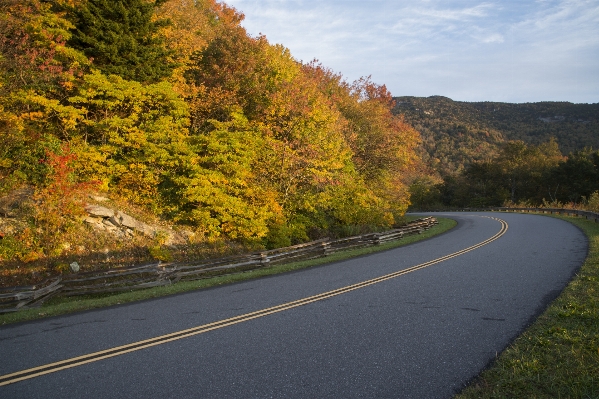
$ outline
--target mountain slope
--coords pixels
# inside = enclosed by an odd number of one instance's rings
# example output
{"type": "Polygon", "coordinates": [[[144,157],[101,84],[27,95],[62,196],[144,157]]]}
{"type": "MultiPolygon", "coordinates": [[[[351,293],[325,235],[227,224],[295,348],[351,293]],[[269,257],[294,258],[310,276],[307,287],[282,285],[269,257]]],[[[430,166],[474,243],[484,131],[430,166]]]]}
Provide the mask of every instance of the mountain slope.
{"type": "Polygon", "coordinates": [[[565,102],[547,102],[518,104],[489,102],[461,102],[439,96],[425,97],[396,97],[395,113],[404,115],[407,122],[422,133],[424,158],[430,165],[443,174],[455,172],[474,161],[487,159],[493,156],[503,142],[511,140],[521,140],[529,144],[537,145],[555,136],[561,150],[565,154],[588,147],[599,148],[599,104],[576,104],[565,102]]]}

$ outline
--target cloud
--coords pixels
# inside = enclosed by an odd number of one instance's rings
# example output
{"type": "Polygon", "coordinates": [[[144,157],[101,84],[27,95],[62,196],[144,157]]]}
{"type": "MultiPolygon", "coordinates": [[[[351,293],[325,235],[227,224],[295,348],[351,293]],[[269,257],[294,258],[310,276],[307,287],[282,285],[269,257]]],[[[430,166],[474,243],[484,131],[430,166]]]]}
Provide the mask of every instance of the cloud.
{"type": "Polygon", "coordinates": [[[264,33],[272,43],[280,43],[289,48],[296,59],[307,61],[317,58],[325,65],[353,80],[371,74],[376,82],[383,83],[396,95],[423,95],[440,94],[460,100],[474,101],[484,100],[519,101],[565,100],[577,102],[599,102],[599,3],[593,0],[415,0],[408,2],[389,0],[354,1],[350,0],[231,0],[226,2],[247,14],[244,25],[251,34],[264,33]]]}

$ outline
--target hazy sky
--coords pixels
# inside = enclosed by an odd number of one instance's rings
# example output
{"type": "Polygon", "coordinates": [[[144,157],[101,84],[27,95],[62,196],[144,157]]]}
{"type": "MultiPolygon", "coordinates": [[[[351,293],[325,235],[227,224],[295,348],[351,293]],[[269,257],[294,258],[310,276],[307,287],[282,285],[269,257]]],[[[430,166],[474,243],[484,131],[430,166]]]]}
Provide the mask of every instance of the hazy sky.
{"type": "Polygon", "coordinates": [[[492,0],[488,1],[466,0],[225,0],[226,4],[234,7],[246,15],[243,25],[251,35],[264,34],[271,43],[279,43],[288,48],[296,59],[306,62],[315,58],[350,81],[370,74],[374,82],[386,85],[394,96],[420,96],[441,95],[462,101],[491,101],[514,102],[561,101],[583,103],[599,103],[599,0],[492,0]]]}

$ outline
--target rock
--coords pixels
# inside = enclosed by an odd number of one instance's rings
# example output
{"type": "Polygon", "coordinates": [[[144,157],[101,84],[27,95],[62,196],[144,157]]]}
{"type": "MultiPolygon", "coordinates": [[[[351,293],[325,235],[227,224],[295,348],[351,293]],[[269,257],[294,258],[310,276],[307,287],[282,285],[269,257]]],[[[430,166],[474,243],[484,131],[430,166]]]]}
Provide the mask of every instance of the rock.
{"type": "Polygon", "coordinates": [[[157,230],[157,229],[145,224],[140,222],[141,224],[140,228],[136,228],[137,231],[139,231],[145,235],[152,238],[156,236],[158,231],[157,230]]]}
{"type": "Polygon", "coordinates": [[[83,221],[91,225],[93,228],[103,230],[105,229],[105,227],[102,222],[103,220],[102,218],[86,217],[83,221]]]}
{"type": "Polygon", "coordinates": [[[165,245],[169,246],[184,245],[190,242],[190,237],[192,236],[187,235],[182,232],[175,232],[167,235],[167,237],[165,241],[165,245]]]}
{"type": "MultiPolygon", "coordinates": [[[[158,233],[158,229],[142,222],[120,211],[115,211],[105,207],[90,204],[86,206],[86,210],[90,216],[83,220],[97,228],[102,228],[106,229],[120,237],[133,236],[133,230],[152,238],[156,237],[158,233]]],[[[172,234],[167,234],[167,240],[172,240],[172,234]]],[[[181,241],[182,237],[177,237],[177,241],[181,241]]]]}
{"type": "Polygon", "coordinates": [[[16,223],[10,223],[14,221],[10,221],[0,217],[0,235],[4,236],[8,235],[12,235],[16,233],[18,231],[16,223]]]}
{"type": "Polygon", "coordinates": [[[70,267],[70,268],[73,273],[77,273],[80,269],[80,267],[78,263],[77,262],[73,262],[69,265],[70,267]]]}
{"type": "Polygon", "coordinates": [[[111,209],[96,205],[87,205],[85,208],[86,212],[90,215],[98,217],[112,217],[115,215],[115,211],[111,209]]]}
{"type": "Polygon", "coordinates": [[[140,232],[145,235],[150,237],[154,237],[157,231],[156,229],[142,222],[137,220],[130,216],[122,212],[118,211],[116,215],[116,219],[121,225],[136,231],[140,232]]]}
{"type": "Polygon", "coordinates": [[[120,220],[117,216],[113,216],[109,218],[108,217],[108,221],[114,225],[117,226],[121,226],[121,224],[122,224],[120,220]]]}
{"type": "Polygon", "coordinates": [[[189,230],[180,230],[179,232],[178,230],[178,235],[180,235],[185,242],[191,242],[193,241],[195,237],[195,233],[189,230]]]}
{"type": "Polygon", "coordinates": [[[120,211],[117,211],[115,219],[117,219],[119,223],[120,224],[126,227],[134,229],[138,229],[143,223],[124,213],[120,211]]]}
{"type": "Polygon", "coordinates": [[[109,219],[104,219],[102,223],[108,227],[111,228],[116,228],[117,226],[109,219]]]}

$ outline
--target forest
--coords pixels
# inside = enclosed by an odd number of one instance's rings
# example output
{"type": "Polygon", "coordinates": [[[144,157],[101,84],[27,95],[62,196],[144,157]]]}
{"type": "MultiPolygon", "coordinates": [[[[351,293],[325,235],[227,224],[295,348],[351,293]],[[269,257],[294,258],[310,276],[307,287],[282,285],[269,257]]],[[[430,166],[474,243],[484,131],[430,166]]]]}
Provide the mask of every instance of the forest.
{"type": "Polygon", "coordinates": [[[439,96],[425,97],[394,97],[396,104],[393,112],[404,117],[422,136],[422,144],[421,151],[426,163],[442,174],[458,172],[474,161],[486,160],[497,156],[501,146],[508,141],[522,141],[530,145],[539,145],[554,139],[564,155],[587,148],[599,149],[599,103],[591,104],[574,104],[566,102],[545,102],[516,104],[492,102],[462,102],[439,96]]]}
{"type": "MultiPolygon", "coordinates": [[[[284,46],[270,44],[265,36],[251,37],[241,25],[243,14],[217,0],[3,0],[0,6],[0,199],[19,198],[3,207],[0,229],[0,261],[35,264],[47,269],[94,251],[120,249],[125,243],[93,237],[82,221],[90,195],[100,195],[135,213],[185,232],[192,243],[238,242],[246,248],[274,248],[321,237],[387,229],[400,222],[409,204],[409,176],[419,163],[420,134],[393,111],[394,101],[387,88],[366,78],[351,82],[315,61],[308,63],[298,62],[284,46]]],[[[161,245],[165,242],[157,237],[149,245],[161,245]]]]}
{"type": "Polygon", "coordinates": [[[458,102],[445,97],[434,96],[428,98],[396,97],[395,113],[400,114],[421,133],[422,140],[419,152],[423,161],[423,173],[413,180],[410,188],[413,209],[429,209],[497,206],[510,205],[570,207],[586,207],[599,211],[599,143],[599,104],[575,104],[564,102],[548,102],[517,104],[486,102],[458,102]]]}

